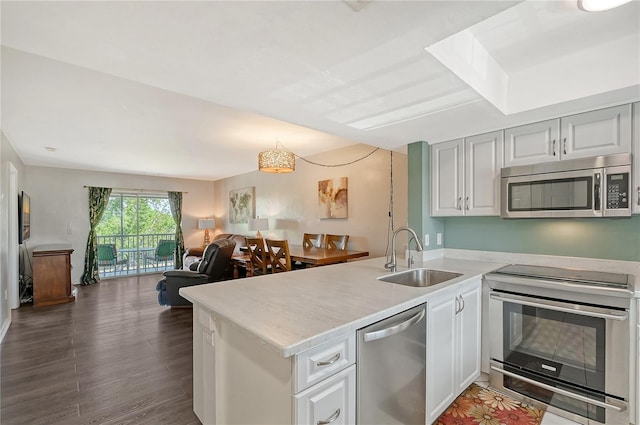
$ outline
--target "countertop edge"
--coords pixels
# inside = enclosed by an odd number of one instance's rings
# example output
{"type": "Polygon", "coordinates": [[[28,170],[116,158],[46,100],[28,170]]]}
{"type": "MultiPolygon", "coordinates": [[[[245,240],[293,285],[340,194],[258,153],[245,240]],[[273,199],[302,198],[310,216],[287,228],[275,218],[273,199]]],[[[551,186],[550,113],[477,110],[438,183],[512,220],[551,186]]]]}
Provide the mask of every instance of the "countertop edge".
{"type": "MultiPolygon", "coordinates": [[[[195,287],[186,287],[179,290],[180,295],[193,303],[201,306],[212,313],[217,319],[222,320],[255,339],[262,345],[286,358],[296,355],[325,342],[356,331],[361,328],[426,302],[434,296],[454,286],[460,285],[505,265],[500,263],[470,261],[467,263],[483,263],[483,271],[468,272],[457,278],[428,288],[410,288],[416,291],[416,296],[407,300],[354,320],[302,339],[293,343],[284,345],[272,339],[265,335],[243,326],[237,320],[206,301],[205,297],[198,297],[191,294],[195,287]]],[[[439,262],[435,267],[451,271],[458,271],[451,267],[442,267],[441,260],[431,260],[416,265],[416,267],[434,267],[432,263],[439,262]]],[[[348,268],[350,263],[355,266],[367,260],[344,264],[348,268]]],[[[380,269],[379,276],[390,274],[380,269]]],[[[455,259],[454,262],[466,262],[463,260],[455,259]]],[[[371,280],[370,275],[362,278],[371,280]]],[[[294,273],[304,273],[304,271],[298,271],[294,273]]]]}

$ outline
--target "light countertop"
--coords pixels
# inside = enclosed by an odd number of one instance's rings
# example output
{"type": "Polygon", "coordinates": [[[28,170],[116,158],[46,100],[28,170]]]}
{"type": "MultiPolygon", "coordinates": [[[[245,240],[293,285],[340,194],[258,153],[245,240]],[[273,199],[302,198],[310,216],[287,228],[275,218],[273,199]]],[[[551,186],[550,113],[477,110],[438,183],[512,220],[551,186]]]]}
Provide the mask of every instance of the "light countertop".
{"type": "MultiPolygon", "coordinates": [[[[434,286],[419,288],[378,281],[378,277],[389,274],[384,268],[385,257],[365,260],[263,276],[232,280],[210,284],[181,288],[179,292],[182,296],[212,312],[214,316],[240,328],[285,357],[289,357],[333,338],[338,337],[425,302],[433,294],[451,286],[480,276],[506,264],[491,262],[444,258],[416,263],[414,267],[425,267],[433,269],[462,273],[462,276],[434,286]]],[[[407,269],[399,267],[398,272],[407,269]]]]}

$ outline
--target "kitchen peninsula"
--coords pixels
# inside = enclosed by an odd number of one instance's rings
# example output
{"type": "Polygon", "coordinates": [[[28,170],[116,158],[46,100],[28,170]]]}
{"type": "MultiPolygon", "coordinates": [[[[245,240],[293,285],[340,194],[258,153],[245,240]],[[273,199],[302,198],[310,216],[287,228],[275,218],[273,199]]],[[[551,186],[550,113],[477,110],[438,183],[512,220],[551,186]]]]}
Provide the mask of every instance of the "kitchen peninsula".
{"type": "MultiPolygon", "coordinates": [[[[459,374],[455,365],[450,366],[462,380],[476,379],[480,372],[480,283],[482,275],[503,265],[497,263],[451,259],[438,259],[421,263],[415,266],[460,273],[459,277],[431,287],[412,287],[379,281],[378,277],[388,274],[384,268],[385,258],[378,258],[342,264],[214,284],[182,288],[179,293],[194,304],[194,410],[203,424],[228,423],[260,424],[309,423],[326,423],[339,417],[335,423],[355,423],[355,334],[358,329],[434,299],[457,300],[462,287],[472,288],[478,306],[468,309],[476,315],[468,319],[477,337],[469,363],[473,369],[459,374]]],[[[446,407],[432,406],[439,411],[446,407]]]]}

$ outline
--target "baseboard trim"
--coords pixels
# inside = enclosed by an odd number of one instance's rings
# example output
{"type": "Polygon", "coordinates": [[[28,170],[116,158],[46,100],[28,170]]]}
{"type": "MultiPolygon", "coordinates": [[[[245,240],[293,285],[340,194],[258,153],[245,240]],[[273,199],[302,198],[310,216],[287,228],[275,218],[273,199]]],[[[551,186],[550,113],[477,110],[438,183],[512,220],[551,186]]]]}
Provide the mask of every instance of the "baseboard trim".
{"type": "Polygon", "coordinates": [[[3,341],[4,337],[8,331],[9,328],[11,323],[11,316],[9,316],[7,320],[6,319],[1,329],[0,330],[0,345],[3,341]]]}

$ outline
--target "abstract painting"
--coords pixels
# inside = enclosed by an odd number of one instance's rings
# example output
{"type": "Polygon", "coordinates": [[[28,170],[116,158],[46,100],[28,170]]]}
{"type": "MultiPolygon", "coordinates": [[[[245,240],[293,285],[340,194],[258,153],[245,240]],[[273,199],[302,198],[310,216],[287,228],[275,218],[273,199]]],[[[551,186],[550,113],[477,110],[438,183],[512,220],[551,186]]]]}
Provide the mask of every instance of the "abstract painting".
{"type": "Polygon", "coordinates": [[[324,219],[337,219],[348,218],[348,177],[342,177],[334,179],[324,180],[318,182],[318,204],[319,218],[324,219]]]}
{"type": "Polygon", "coordinates": [[[248,223],[250,218],[254,218],[255,204],[255,188],[253,187],[238,189],[229,191],[229,219],[230,223],[248,223]]]}

